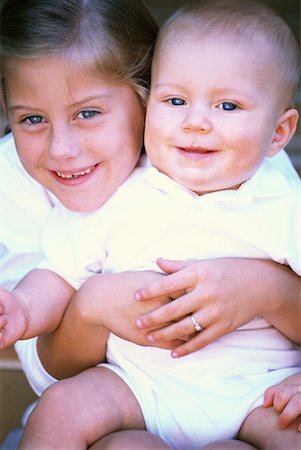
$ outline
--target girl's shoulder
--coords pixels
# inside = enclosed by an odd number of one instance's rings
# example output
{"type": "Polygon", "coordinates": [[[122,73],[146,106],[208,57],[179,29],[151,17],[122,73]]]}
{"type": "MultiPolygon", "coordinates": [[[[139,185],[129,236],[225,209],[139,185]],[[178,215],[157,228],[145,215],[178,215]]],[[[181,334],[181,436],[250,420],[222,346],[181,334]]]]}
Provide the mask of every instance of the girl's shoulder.
{"type": "Polygon", "coordinates": [[[0,154],[1,176],[0,190],[2,210],[5,215],[6,219],[5,223],[12,223],[18,221],[22,218],[24,228],[29,224],[40,227],[44,222],[53,206],[49,193],[26,172],[18,156],[13,138],[11,134],[0,139],[0,154]]]}
{"type": "Polygon", "coordinates": [[[1,173],[1,181],[0,185],[1,195],[4,195],[8,199],[10,199],[16,203],[22,203],[24,208],[28,202],[31,204],[36,200],[41,199],[47,208],[52,207],[51,201],[49,197],[49,193],[27,173],[20,160],[17,152],[14,140],[11,133],[8,134],[0,139],[0,151],[1,173]]]}

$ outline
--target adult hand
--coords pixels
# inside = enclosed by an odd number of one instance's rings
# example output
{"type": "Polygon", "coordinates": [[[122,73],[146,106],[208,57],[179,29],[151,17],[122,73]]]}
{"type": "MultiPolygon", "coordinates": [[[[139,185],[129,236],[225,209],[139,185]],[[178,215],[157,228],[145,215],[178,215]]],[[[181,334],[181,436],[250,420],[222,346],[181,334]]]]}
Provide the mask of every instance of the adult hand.
{"type": "Polygon", "coordinates": [[[222,336],[247,323],[261,312],[260,308],[261,303],[254,300],[253,295],[256,285],[251,290],[246,282],[246,276],[252,279],[252,269],[256,267],[257,274],[257,260],[234,258],[226,258],[198,261],[171,261],[159,258],[157,262],[159,267],[169,274],[138,290],[135,295],[136,300],[145,301],[166,295],[174,300],[150,312],[140,315],[136,321],[136,326],[147,334],[148,341],[153,345],[165,340],[180,339],[186,339],[185,343],[173,349],[172,356],[177,357],[183,356],[202,348],[222,336]],[[196,322],[202,326],[202,332],[195,332],[195,326],[191,318],[192,313],[196,322]],[[166,326],[164,325],[168,322],[173,322],[166,326]]]}

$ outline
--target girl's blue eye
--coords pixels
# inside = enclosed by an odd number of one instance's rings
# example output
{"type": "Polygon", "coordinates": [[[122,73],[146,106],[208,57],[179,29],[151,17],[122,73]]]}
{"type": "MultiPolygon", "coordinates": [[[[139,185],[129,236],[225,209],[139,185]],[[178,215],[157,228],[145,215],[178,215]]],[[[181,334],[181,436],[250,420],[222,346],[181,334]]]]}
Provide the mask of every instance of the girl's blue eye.
{"type": "Polygon", "coordinates": [[[175,106],[182,106],[186,104],[186,103],[183,99],[175,97],[176,98],[172,98],[168,100],[169,103],[175,106]]]}
{"type": "Polygon", "coordinates": [[[83,110],[85,111],[81,111],[78,115],[80,118],[87,119],[94,117],[97,113],[96,111],[92,110],[83,110]]]}
{"type": "Polygon", "coordinates": [[[25,119],[25,122],[29,123],[30,125],[34,125],[39,124],[43,122],[43,117],[38,115],[34,116],[30,116],[25,119]]]}
{"type": "Polygon", "coordinates": [[[219,105],[220,109],[221,109],[225,111],[232,111],[236,109],[237,107],[237,105],[231,102],[223,102],[219,105]]]}

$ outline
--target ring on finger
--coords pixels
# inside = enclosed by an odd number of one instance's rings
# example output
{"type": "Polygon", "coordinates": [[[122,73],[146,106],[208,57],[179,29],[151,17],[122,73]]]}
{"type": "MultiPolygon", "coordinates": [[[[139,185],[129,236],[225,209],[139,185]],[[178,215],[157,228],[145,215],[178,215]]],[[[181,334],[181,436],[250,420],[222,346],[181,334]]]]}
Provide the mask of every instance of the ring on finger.
{"type": "Polygon", "coordinates": [[[196,332],[201,332],[203,330],[203,326],[199,323],[198,323],[192,313],[190,316],[191,321],[193,322],[194,328],[196,332]]]}

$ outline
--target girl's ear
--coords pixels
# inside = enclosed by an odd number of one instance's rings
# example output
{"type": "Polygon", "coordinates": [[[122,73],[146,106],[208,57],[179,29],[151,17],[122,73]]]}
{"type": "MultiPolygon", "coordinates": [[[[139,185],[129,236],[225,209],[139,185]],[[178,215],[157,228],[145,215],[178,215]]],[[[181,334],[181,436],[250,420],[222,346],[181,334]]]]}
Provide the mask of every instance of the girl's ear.
{"type": "Polygon", "coordinates": [[[275,155],[288,144],[296,130],[299,115],[297,109],[291,108],[281,115],[276,124],[273,138],[271,142],[269,150],[267,154],[268,157],[271,157],[275,155]]]}
{"type": "Polygon", "coordinates": [[[4,89],[0,87],[0,110],[6,113],[6,105],[4,89]]]}
{"type": "Polygon", "coordinates": [[[7,113],[6,96],[5,94],[4,79],[0,79],[0,108],[1,112],[7,113]]]}
{"type": "Polygon", "coordinates": [[[4,135],[8,125],[7,110],[5,98],[4,88],[2,90],[0,85],[0,137],[2,137],[4,135]]]}

